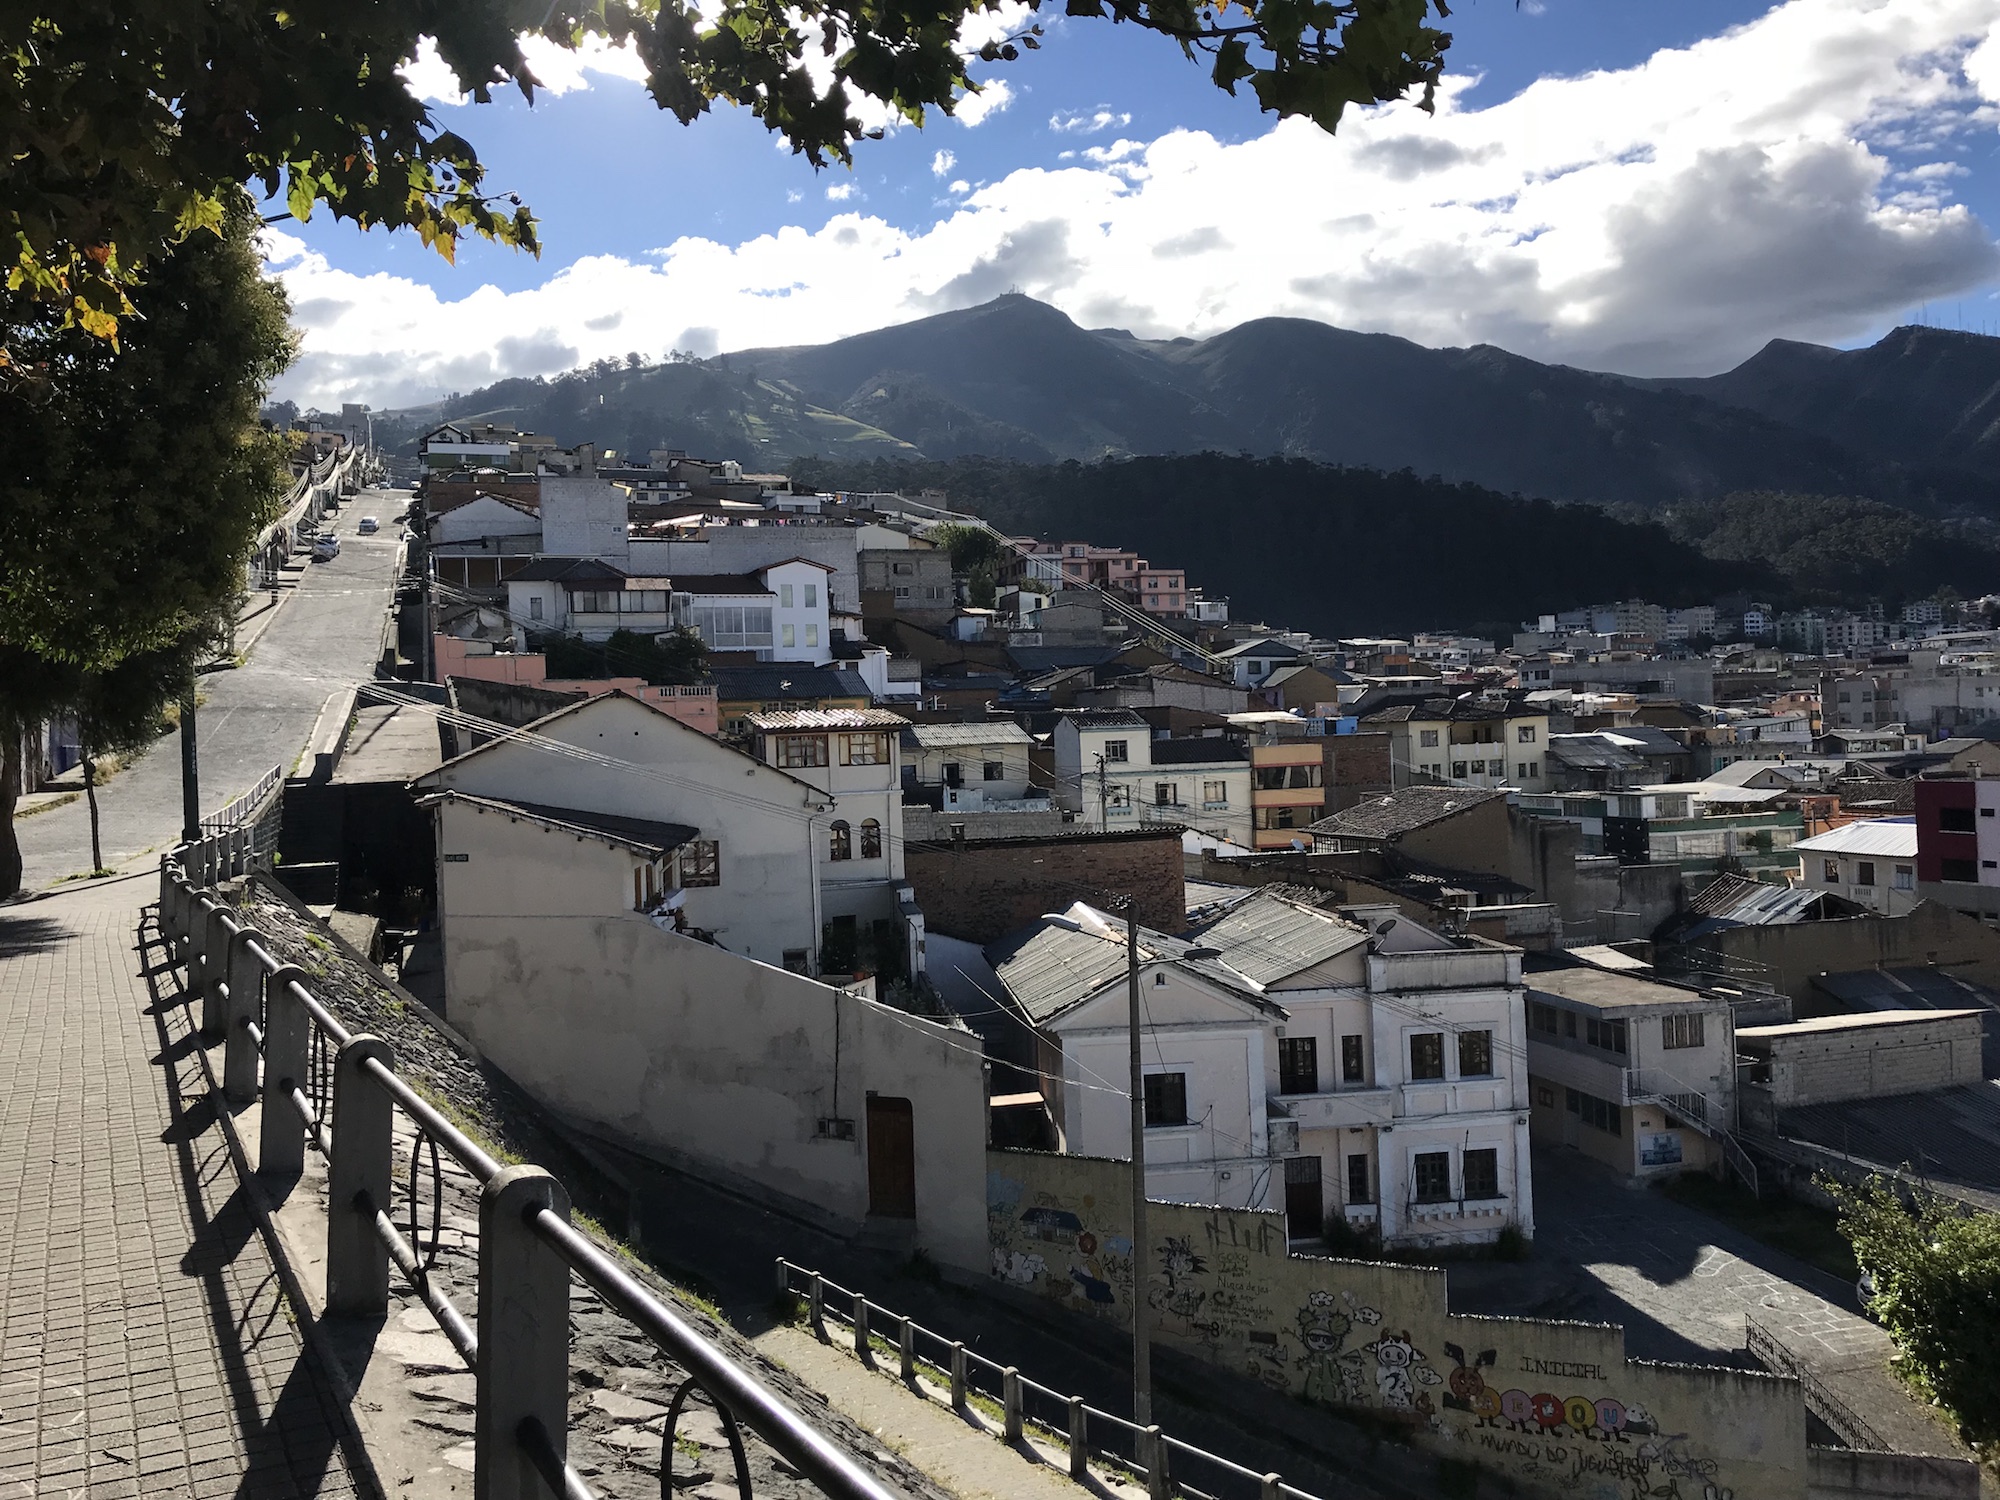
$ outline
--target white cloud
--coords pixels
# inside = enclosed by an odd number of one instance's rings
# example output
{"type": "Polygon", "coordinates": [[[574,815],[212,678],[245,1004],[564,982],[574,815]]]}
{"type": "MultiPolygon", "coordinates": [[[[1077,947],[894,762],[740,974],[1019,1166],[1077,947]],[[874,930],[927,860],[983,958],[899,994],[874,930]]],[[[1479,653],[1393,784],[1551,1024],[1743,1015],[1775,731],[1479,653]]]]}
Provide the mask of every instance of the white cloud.
{"type": "Polygon", "coordinates": [[[941,177],[946,176],[956,163],[955,153],[947,149],[936,152],[931,163],[931,170],[933,175],[941,177]]]}
{"type": "Polygon", "coordinates": [[[971,184],[963,179],[955,179],[948,185],[948,191],[954,194],[962,195],[971,192],[971,184]]]}
{"type": "MultiPolygon", "coordinates": [[[[646,76],[643,62],[630,44],[616,47],[600,36],[589,36],[577,50],[564,49],[535,34],[525,34],[520,38],[523,54],[541,89],[558,95],[591,86],[589,73],[642,82],[646,76]]],[[[434,39],[422,38],[415,55],[397,68],[409,91],[418,99],[451,105],[464,104],[468,97],[462,82],[440,56],[434,39]]]]}
{"type": "Polygon", "coordinates": [[[839,202],[851,199],[856,191],[856,185],[850,180],[830,182],[825,191],[826,198],[831,201],[839,202]]]}
{"type": "Polygon", "coordinates": [[[1100,105],[1091,110],[1067,112],[1059,110],[1049,118],[1049,129],[1056,133],[1079,134],[1092,134],[1115,128],[1122,128],[1130,124],[1132,117],[1129,112],[1113,111],[1108,105],[1100,105]]]}
{"type": "Polygon", "coordinates": [[[1006,110],[1013,101],[1014,93],[1010,84],[1003,78],[980,79],[980,92],[961,95],[955,107],[955,118],[966,127],[977,127],[991,117],[1006,110]]]}
{"type": "Polygon", "coordinates": [[[305,356],[282,388],[302,400],[395,402],[634,349],[664,352],[685,329],[702,327],[720,350],[826,339],[981,300],[1015,286],[1055,303],[1087,326],[1124,325],[1145,336],[1211,333],[1256,316],[1285,315],[1398,333],[1431,345],[1489,342],[1535,357],[1642,373],[1708,372],[1742,359],[1773,335],[1832,342],[1862,336],[1916,302],[1960,293],[2000,272],[1993,239],[1959,201],[1946,162],[1960,142],[1985,145],[2000,114],[2000,0],[1793,0],[1754,22],[1620,71],[1541,81],[1499,105],[1470,108],[1463,79],[1444,92],[1435,119],[1401,106],[1352,114],[1336,139],[1294,120],[1234,145],[1191,131],[1094,148],[1092,159],[1015,171],[972,192],[932,227],[911,231],[857,212],[731,245],[684,237],[649,261],[587,258],[518,293],[485,286],[448,300],[402,277],[341,273],[282,233],[269,239],[306,331],[305,356]],[[610,308],[624,313],[618,329],[589,329],[610,308]]]}

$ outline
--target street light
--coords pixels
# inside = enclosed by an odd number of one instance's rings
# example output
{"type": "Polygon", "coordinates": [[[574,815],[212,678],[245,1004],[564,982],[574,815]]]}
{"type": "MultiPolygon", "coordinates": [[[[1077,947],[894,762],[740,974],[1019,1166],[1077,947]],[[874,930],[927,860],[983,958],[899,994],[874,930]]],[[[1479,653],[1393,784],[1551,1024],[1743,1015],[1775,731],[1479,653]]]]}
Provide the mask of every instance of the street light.
{"type": "MultiPolygon", "coordinates": [[[[1131,1315],[1133,1348],[1134,1423],[1142,1429],[1151,1426],[1150,1336],[1147,1324],[1146,1269],[1148,1243],[1144,1137],[1145,1119],[1142,1066],[1138,934],[1135,897],[1126,894],[1121,903],[1127,926],[1129,1076],[1131,1119],[1131,1202],[1133,1274],[1131,1315]]],[[[1194,946],[1175,955],[1179,960],[1220,957],[1220,950],[1194,946]]]]}

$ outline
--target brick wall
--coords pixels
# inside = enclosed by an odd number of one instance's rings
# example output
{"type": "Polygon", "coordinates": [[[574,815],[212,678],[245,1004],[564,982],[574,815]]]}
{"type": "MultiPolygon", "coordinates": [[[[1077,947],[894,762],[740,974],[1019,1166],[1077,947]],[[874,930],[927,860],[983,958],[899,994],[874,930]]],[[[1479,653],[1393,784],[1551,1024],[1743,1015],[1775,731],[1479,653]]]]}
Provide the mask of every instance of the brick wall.
{"type": "Polygon", "coordinates": [[[930,930],[971,941],[988,942],[1082,899],[1100,907],[1114,894],[1133,892],[1141,925],[1172,933],[1186,927],[1181,841],[1177,830],[1072,835],[1049,838],[986,840],[969,838],[962,844],[912,842],[906,846],[905,870],[930,930]]]}
{"type": "Polygon", "coordinates": [[[1327,813],[1345,811],[1371,793],[1386,792],[1392,788],[1391,736],[1378,730],[1345,735],[1328,735],[1323,742],[1326,759],[1327,813]]]}

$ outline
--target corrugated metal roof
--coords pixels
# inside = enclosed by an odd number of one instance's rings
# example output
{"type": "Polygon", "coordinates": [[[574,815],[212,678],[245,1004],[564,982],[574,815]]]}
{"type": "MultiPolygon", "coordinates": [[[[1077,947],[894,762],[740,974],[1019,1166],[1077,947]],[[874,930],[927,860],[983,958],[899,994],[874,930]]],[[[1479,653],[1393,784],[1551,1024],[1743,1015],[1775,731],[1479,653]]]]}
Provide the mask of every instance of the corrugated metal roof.
{"type": "Polygon", "coordinates": [[[1798,841],[1793,847],[1802,851],[1914,859],[1917,853],[1917,834],[1914,817],[1907,816],[1862,820],[1846,824],[1819,835],[1798,841]]]}
{"type": "Polygon", "coordinates": [[[897,729],[909,727],[909,720],[888,710],[871,708],[867,709],[838,709],[792,710],[746,714],[743,721],[759,730],[820,730],[897,729]]]}
{"type": "MultiPolygon", "coordinates": [[[[1078,901],[1064,915],[1044,917],[1038,924],[990,944],[984,952],[1010,994],[1033,1021],[1049,1020],[1124,978],[1127,970],[1127,948],[1122,920],[1078,901]]],[[[1262,985],[1220,958],[1182,958],[1198,944],[1141,927],[1137,938],[1141,965],[1169,962],[1283,1018],[1283,1008],[1262,998],[1262,985]]]]}
{"type": "Polygon", "coordinates": [[[927,748],[939,748],[1001,744],[1033,744],[1033,737],[1013,719],[997,719],[989,722],[948,724],[916,724],[906,731],[906,737],[927,748]]]}
{"type": "Polygon", "coordinates": [[[1221,951],[1222,961],[1264,986],[1310,968],[1367,941],[1366,930],[1331,913],[1311,910],[1261,891],[1197,934],[1198,942],[1221,951]]]}

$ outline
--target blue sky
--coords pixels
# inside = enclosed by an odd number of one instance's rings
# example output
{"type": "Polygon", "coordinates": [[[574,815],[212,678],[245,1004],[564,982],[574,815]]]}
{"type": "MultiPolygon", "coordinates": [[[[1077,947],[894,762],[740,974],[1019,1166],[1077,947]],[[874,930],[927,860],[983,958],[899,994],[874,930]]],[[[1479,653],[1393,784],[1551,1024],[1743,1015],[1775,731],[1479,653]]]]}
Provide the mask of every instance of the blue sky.
{"type": "Polygon", "coordinates": [[[1932,321],[1999,328],[1992,227],[2000,223],[2000,45],[1990,45],[2000,0],[1794,0],[1780,8],[1722,0],[1470,0],[1451,17],[1453,92],[1436,120],[1404,107],[1351,118],[1336,142],[1259,114],[1251,97],[1228,98],[1162,39],[1099,21],[1054,20],[1042,51],[985,72],[998,81],[976,126],[945,118],[858,148],[854,168],[815,172],[737,110],[683,129],[627,78],[592,70],[530,108],[509,93],[490,106],[436,104],[441,121],[476,142],[494,189],[518,191],[542,219],[542,258],[475,244],[451,267],[410,237],[360,233],[327,220],[281,226],[272,248],[306,325],[306,357],[286,385],[300,399],[394,404],[512,373],[546,373],[604,353],[813,341],[969,302],[1016,284],[1088,322],[1197,335],[1271,312],[1391,331],[1431,344],[1489,341],[1534,356],[1650,373],[1697,372],[1733,364],[1772,336],[1864,341],[1928,304],[1932,321]]]}

